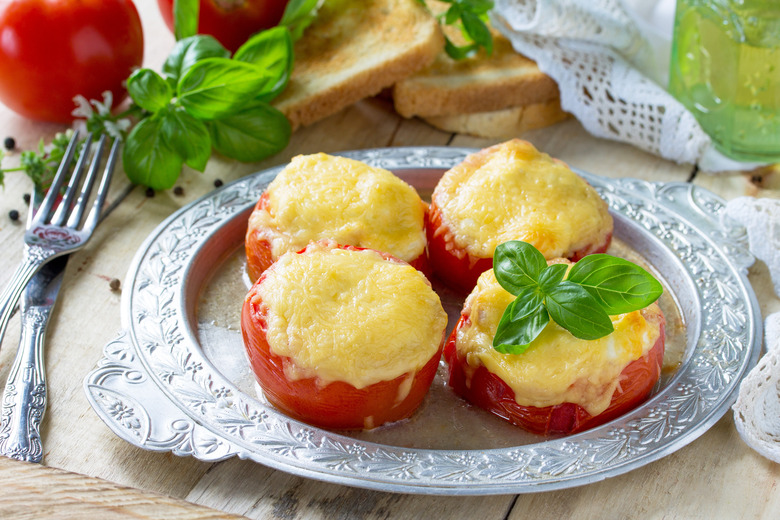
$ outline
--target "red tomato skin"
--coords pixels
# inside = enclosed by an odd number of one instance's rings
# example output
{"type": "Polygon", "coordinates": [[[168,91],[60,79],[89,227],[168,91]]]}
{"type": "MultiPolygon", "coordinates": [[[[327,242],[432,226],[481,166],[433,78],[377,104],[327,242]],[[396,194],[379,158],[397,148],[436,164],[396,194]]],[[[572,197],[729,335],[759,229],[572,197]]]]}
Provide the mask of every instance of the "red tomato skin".
{"type": "Polygon", "coordinates": [[[555,406],[541,407],[519,405],[515,400],[514,391],[498,376],[492,373],[482,364],[474,371],[469,381],[467,374],[467,361],[457,353],[457,331],[468,322],[468,316],[461,317],[444,347],[444,357],[450,369],[449,384],[456,393],[471,403],[533,433],[544,435],[578,433],[608,422],[632,410],[648,398],[659,377],[663,360],[665,340],[665,323],[661,316],[661,334],[650,350],[642,357],[628,364],[619,376],[621,381],[607,409],[594,417],[577,404],[565,402],[555,406]]]}
{"type": "Polygon", "coordinates": [[[102,93],[107,90],[113,93],[115,106],[127,96],[123,83],[143,60],[143,36],[141,22],[132,0],[11,0],[0,4],[0,100],[13,111],[27,118],[67,124],[73,121],[71,113],[76,107],[72,97],[80,94],[89,99],[102,100],[102,93]]]}
{"type": "MultiPolygon", "coordinates": [[[[452,234],[449,227],[444,221],[441,211],[434,200],[431,204],[427,213],[426,222],[426,232],[428,244],[428,254],[431,267],[435,276],[452,289],[464,295],[470,293],[476,284],[480,274],[493,267],[493,258],[475,257],[459,246],[452,239],[452,234]]],[[[611,243],[612,233],[611,230],[602,244],[595,244],[574,252],[568,259],[575,262],[588,254],[603,253],[608,249],[611,243]]]]}
{"type": "MultiPolygon", "coordinates": [[[[201,0],[198,24],[198,33],[212,35],[229,50],[234,53],[251,35],[262,30],[276,26],[281,19],[287,4],[287,0],[201,0]]],[[[173,0],[157,0],[162,17],[169,29],[173,32],[173,16],[172,12],[173,0]]]]}
{"type": "MultiPolygon", "coordinates": [[[[366,429],[365,418],[372,417],[371,428],[410,417],[422,402],[436,374],[444,342],[444,337],[436,353],[415,375],[409,391],[405,398],[398,402],[399,391],[410,372],[391,380],[381,381],[360,389],[342,381],[336,381],[323,385],[317,377],[295,380],[288,379],[284,372],[285,364],[294,363],[289,357],[279,356],[271,352],[267,339],[267,312],[259,298],[253,301],[256,289],[265,277],[263,274],[253,287],[244,301],[241,319],[243,339],[251,367],[268,401],[278,409],[292,418],[320,427],[331,429],[366,429]]],[[[385,253],[379,253],[386,258],[400,261],[385,253]]],[[[339,246],[347,249],[362,250],[351,246],[339,246]]]]}
{"type": "MultiPolygon", "coordinates": [[[[258,235],[256,230],[248,229],[245,238],[245,251],[247,259],[247,271],[252,281],[256,281],[268,267],[270,267],[276,259],[273,255],[271,243],[258,235]]],[[[408,262],[428,278],[430,278],[432,272],[426,251],[424,250],[418,257],[408,262]]],[[[269,200],[268,192],[266,191],[260,197],[255,207],[255,210],[268,210],[269,200]]]]}

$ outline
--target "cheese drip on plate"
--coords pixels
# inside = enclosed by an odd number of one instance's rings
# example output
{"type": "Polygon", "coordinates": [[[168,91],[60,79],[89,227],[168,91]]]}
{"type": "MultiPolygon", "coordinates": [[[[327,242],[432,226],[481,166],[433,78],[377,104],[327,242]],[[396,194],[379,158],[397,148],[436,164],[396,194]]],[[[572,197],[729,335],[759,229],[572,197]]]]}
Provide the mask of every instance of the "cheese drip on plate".
{"type": "Polygon", "coordinates": [[[386,260],[377,251],[365,250],[333,249],[331,244],[312,243],[303,254],[288,253],[284,255],[266,272],[257,292],[267,310],[267,340],[273,354],[290,358],[291,362],[284,369],[289,380],[317,377],[325,384],[334,381],[345,381],[358,389],[378,382],[392,380],[402,375],[419,371],[437,352],[444,336],[447,317],[438,297],[423,274],[405,263],[386,260]]]}
{"type": "Polygon", "coordinates": [[[603,243],[613,228],[607,205],[593,188],[564,164],[539,151],[528,142],[515,139],[471,155],[444,175],[434,191],[433,200],[441,210],[443,222],[449,227],[456,245],[476,257],[490,258],[498,245],[509,240],[521,240],[532,244],[548,258],[566,257],[585,248],[603,243]]]}
{"type": "Polygon", "coordinates": [[[296,156],[269,185],[267,189],[269,200],[268,208],[253,211],[248,226],[271,244],[273,257],[277,258],[287,251],[299,251],[310,242],[323,239],[331,239],[339,243],[385,251],[405,261],[412,261],[424,253],[425,245],[424,221],[425,205],[412,187],[387,170],[370,166],[357,160],[319,153],[296,156]]]}
{"type": "Polygon", "coordinates": [[[516,403],[525,406],[546,407],[568,402],[580,405],[591,415],[598,415],[609,406],[612,396],[619,384],[619,376],[628,364],[646,354],[660,337],[661,311],[655,303],[646,308],[648,312],[638,311],[612,316],[614,332],[600,339],[587,341],[576,338],[552,320],[523,354],[501,354],[492,347],[492,341],[505,308],[516,298],[499,286],[492,269],[482,274],[474,291],[467,298],[463,309],[470,317],[470,324],[463,327],[457,333],[458,352],[474,370],[482,365],[499,377],[514,391],[516,403]]]}

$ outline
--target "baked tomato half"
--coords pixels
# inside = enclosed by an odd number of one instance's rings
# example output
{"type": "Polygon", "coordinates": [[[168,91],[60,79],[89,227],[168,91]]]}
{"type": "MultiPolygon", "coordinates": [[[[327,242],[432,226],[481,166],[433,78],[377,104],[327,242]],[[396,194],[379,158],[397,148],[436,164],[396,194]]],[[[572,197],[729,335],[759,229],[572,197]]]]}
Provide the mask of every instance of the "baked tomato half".
{"type": "MultiPolygon", "coordinates": [[[[260,295],[259,288],[273,271],[279,268],[278,262],[272,269],[265,271],[249,292],[242,309],[241,324],[245,347],[251,367],[266,397],[271,404],[290,417],[314,425],[331,429],[369,429],[404,419],[412,415],[422,402],[435,376],[443,349],[446,315],[442,308],[438,345],[430,349],[433,353],[420,369],[409,371],[393,378],[376,382],[359,388],[348,382],[340,380],[324,381],[318,376],[297,378],[287,377],[291,373],[302,373],[293,357],[275,354],[269,342],[269,306],[260,295]]],[[[371,251],[394,263],[407,264],[385,253],[348,246],[335,246],[341,249],[356,251],[371,251]]],[[[306,316],[305,322],[331,322],[334,317],[306,316]]],[[[318,278],[314,282],[321,286],[328,282],[318,278]]],[[[283,255],[303,254],[315,244],[298,253],[290,253],[283,255]]],[[[371,323],[359,323],[357,327],[370,327],[371,323]]],[[[392,315],[380,318],[392,323],[392,315]]],[[[359,364],[367,365],[372,362],[362,359],[359,364]]]]}
{"type": "Polygon", "coordinates": [[[464,356],[459,355],[457,348],[457,331],[468,323],[469,317],[464,315],[460,319],[445,345],[444,357],[450,369],[449,384],[456,393],[471,403],[531,432],[542,435],[555,434],[574,434],[601,425],[626,413],[635,408],[647,399],[660,376],[665,348],[665,331],[663,317],[660,323],[660,335],[645,355],[629,363],[619,375],[619,383],[606,410],[597,415],[590,415],[581,405],[565,402],[554,406],[538,407],[517,404],[514,392],[506,382],[482,365],[475,369],[469,366],[464,356]]]}
{"type": "MultiPolygon", "coordinates": [[[[426,215],[426,231],[429,262],[435,275],[449,287],[464,294],[470,292],[474,287],[480,275],[493,267],[493,257],[477,257],[472,255],[464,248],[456,244],[453,238],[453,234],[443,218],[442,213],[434,200],[431,204],[426,215]]],[[[611,244],[612,232],[610,232],[602,243],[590,245],[583,249],[574,252],[568,259],[574,262],[589,254],[600,253],[605,253],[611,244]]]]}
{"type": "Polygon", "coordinates": [[[124,82],[143,59],[143,38],[141,22],[132,0],[8,0],[0,3],[0,101],[13,111],[27,118],[60,123],[69,123],[73,121],[72,111],[76,108],[73,99],[77,95],[100,100],[104,91],[111,91],[115,106],[126,97],[124,82]]]}
{"type": "MultiPolygon", "coordinates": [[[[276,26],[281,19],[287,4],[288,0],[200,0],[199,5],[198,33],[211,35],[233,53],[256,32],[276,26]]],[[[173,19],[173,0],[157,0],[159,9],[164,21],[172,32],[174,28],[173,19]]]]}
{"type": "MultiPolygon", "coordinates": [[[[273,254],[271,242],[257,229],[253,229],[250,227],[247,231],[245,239],[245,250],[247,261],[247,271],[250,277],[253,281],[258,279],[266,269],[270,267],[276,259],[273,254]]],[[[427,277],[431,277],[431,269],[428,257],[424,248],[422,252],[417,258],[412,259],[408,262],[411,266],[422,272],[427,277]]],[[[269,195],[266,190],[261,196],[255,206],[255,211],[260,210],[269,211],[269,195]]]]}

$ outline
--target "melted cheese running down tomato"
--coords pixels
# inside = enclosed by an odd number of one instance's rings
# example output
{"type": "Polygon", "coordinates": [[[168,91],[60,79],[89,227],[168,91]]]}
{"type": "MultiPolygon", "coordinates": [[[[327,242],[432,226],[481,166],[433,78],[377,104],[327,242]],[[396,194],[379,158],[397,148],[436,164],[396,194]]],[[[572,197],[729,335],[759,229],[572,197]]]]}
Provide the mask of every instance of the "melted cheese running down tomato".
{"type": "Polygon", "coordinates": [[[499,353],[492,346],[492,341],[504,310],[515,298],[498,284],[492,270],[482,273],[475,289],[468,297],[464,305],[464,311],[470,318],[470,324],[461,328],[457,336],[458,353],[465,357],[469,366],[474,370],[482,365],[499,377],[514,391],[516,403],[525,406],[546,407],[568,402],[580,405],[593,417],[604,411],[609,405],[613,394],[619,384],[619,375],[628,364],[646,354],[656,342],[661,333],[661,314],[656,303],[647,308],[648,312],[636,311],[611,317],[615,331],[604,338],[589,341],[576,338],[552,320],[524,353],[515,355],[499,353]]]}
{"type": "Polygon", "coordinates": [[[426,241],[423,227],[425,206],[416,191],[389,171],[351,159],[319,153],[294,157],[290,163],[268,186],[269,208],[255,210],[249,219],[249,229],[254,230],[271,244],[274,259],[289,251],[299,251],[310,242],[322,239],[331,239],[339,243],[385,251],[405,261],[411,261],[423,254],[426,241]]]}
{"type": "Polygon", "coordinates": [[[405,374],[416,373],[435,355],[443,340],[447,318],[440,301],[423,274],[405,263],[387,260],[374,250],[333,249],[331,244],[312,243],[303,254],[288,253],[284,255],[266,272],[257,292],[267,310],[267,340],[273,354],[290,358],[291,362],[285,366],[285,374],[289,380],[317,377],[324,384],[334,381],[343,381],[359,389],[378,382],[391,380],[405,374]]]}
{"type": "Polygon", "coordinates": [[[606,204],[589,184],[562,163],[539,151],[528,142],[514,139],[471,155],[444,175],[434,191],[433,199],[441,211],[443,223],[449,228],[454,243],[475,257],[491,258],[497,245],[510,240],[522,240],[532,244],[548,258],[569,257],[572,253],[605,241],[614,226],[606,204]]]}

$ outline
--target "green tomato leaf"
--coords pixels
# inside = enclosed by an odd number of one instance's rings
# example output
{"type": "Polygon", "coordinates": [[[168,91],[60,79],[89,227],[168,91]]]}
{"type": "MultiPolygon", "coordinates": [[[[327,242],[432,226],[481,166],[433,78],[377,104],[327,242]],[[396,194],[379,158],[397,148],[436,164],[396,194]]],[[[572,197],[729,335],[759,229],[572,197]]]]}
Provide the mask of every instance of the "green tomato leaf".
{"type": "Polygon", "coordinates": [[[538,280],[539,286],[542,292],[546,293],[551,290],[561,282],[566,274],[568,266],[565,264],[553,264],[544,268],[540,274],[538,280]]]}
{"type": "Polygon", "coordinates": [[[289,80],[293,65],[293,45],[290,33],[285,27],[277,27],[253,35],[249,40],[238,49],[232,59],[252,64],[264,70],[268,75],[267,84],[259,89],[258,96],[262,96],[262,100],[269,101],[274,98],[284,90],[289,80]]]}
{"type": "Polygon", "coordinates": [[[580,285],[567,281],[563,282],[546,292],[545,305],[551,317],[554,321],[580,339],[593,340],[606,336],[614,330],[610,317],[595,298],[585,289],[580,285]]]}
{"type": "Polygon", "coordinates": [[[183,159],[168,143],[164,137],[161,129],[162,121],[161,117],[152,116],[142,120],[131,131],[124,146],[122,156],[124,169],[131,182],[150,187],[156,190],[169,189],[174,185],[182,169],[183,159]]]}
{"type": "Polygon", "coordinates": [[[182,108],[178,107],[167,111],[163,114],[160,129],[163,137],[174,151],[181,157],[188,166],[198,171],[203,172],[211,154],[211,141],[207,127],[204,123],[191,115],[182,108]]]}
{"type": "Polygon", "coordinates": [[[290,0],[278,25],[289,28],[293,41],[297,41],[302,36],[304,31],[313,21],[316,17],[317,11],[321,5],[323,0],[290,0]]]}
{"type": "Polygon", "coordinates": [[[567,278],[571,282],[581,285],[595,298],[608,314],[613,315],[630,312],[641,309],[656,301],[663,291],[661,283],[642,267],[624,259],[604,254],[593,254],[585,257],[577,262],[572,268],[567,278]]]}
{"type": "Polygon", "coordinates": [[[493,340],[493,348],[499,352],[511,354],[521,354],[528,348],[533,340],[539,335],[549,322],[549,314],[542,302],[541,297],[531,289],[527,289],[520,294],[504,311],[493,340]]]}
{"type": "Polygon", "coordinates": [[[176,39],[180,40],[197,34],[199,14],[199,0],[173,0],[173,7],[174,34],[176,39]]]}
{"type": "Polygon", "coordinates": [[[172,98],[173,94],[171,87],[158,73],[148,68],[144,68],[135,71],[127,80],[127,91],[135,103],[145,110],[150,112],[155,113],[161,110],[169,104],[172,98]]]}
{"type": "Polygon", "coordinates": [[[259,101],[254,101],[238,113],[209,122],[208,127],[212,142],[215,149],[224,156],[246,162],[252,162],[261,160],[282,150],[288,144],[291,133],[291,128],[289,122],[283,114],[266,103],[259,101]]]}
{"type": "Polygon", "coordinates": [[[226,49],[214,38],[208,35],[196,35],[181,40],[177,42],[162,67],[162,71],[171,81],[175,87],[179,80],[194,64],[203,59],[208,58],[230,58],[230,52],[226,49]]]}
{"type": "Polygon", "coordinates": [[[267,82],[269,76],[256,67],[247,63],[221,58],[206,58],[193,65],[180,80],[178,86],[178,96],[180,104],[192,115],[203,120],[211,120],[230,115],[243,108],[267,82]]]}
{"type": "Polygon", "coordinates": [[[541,272],[548,266],[544,257],[533,245],[520,241],[509,241],[499,245],[494,252],[493,265],[496,278],[500,285],[509,292],[516,295],[524,288],[537,285],[541,272]]]}

